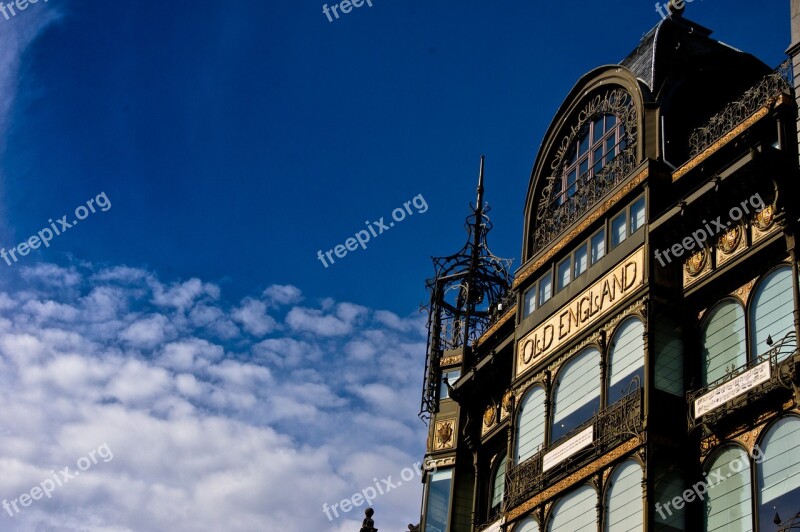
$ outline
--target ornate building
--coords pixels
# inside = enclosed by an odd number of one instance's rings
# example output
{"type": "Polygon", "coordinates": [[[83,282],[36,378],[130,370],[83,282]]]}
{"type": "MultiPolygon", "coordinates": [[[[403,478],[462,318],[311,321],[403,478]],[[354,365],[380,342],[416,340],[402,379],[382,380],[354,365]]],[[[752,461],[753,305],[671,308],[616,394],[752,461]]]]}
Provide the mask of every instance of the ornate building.
{"type": "MultiPolygon", "coordinates": [[[[483,163],[466,246],[458,254],[435,261],[435,277],[430,281],[429,338],[421,414],[429,423],[421,530],[425,532],[514,531],[768,531],[800,529],[800,435],[800,358],[796,340],[800,327],[800,294],[795,239],[798,222],[798,114],[792,60],[774,70],[750,55],[710,38],[711,32],[674,8],[620,64],[597,68],[581,78],[555,114],[534,165],[527,195],[521,266],[511,275],[508,262],[492,255],[485,240],[490,227],[483,198],[483,163]]],[[[786,53],[800,64],[800,0],[792,0],[794,45],[786,53]]]]}

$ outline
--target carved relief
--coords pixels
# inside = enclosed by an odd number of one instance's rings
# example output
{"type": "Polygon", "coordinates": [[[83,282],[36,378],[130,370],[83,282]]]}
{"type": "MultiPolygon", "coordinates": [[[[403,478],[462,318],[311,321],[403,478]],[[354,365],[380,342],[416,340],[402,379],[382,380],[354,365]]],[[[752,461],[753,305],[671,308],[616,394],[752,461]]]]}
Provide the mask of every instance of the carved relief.
{"type": "Polygon", "coordinates": [[[453,448],[455,443],[454,438],[456,425],[456,421],[454,418],[445,420],[437,421],[435,425],[434,436],[434,443],[433,450],[438,451],[453,448]]]}

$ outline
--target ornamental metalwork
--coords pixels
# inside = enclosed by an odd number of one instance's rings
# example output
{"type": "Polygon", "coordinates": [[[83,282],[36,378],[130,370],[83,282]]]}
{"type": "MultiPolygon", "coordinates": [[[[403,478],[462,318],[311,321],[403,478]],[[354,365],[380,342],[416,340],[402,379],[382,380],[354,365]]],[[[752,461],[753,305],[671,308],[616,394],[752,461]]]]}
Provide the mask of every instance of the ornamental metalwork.
{"type": "Polygon", "coordinates": [[[573,473],[597,457],[605,454],[626,441],[641,435],[643,430],[642,419],[642,390],[639,385],[639,380],[635,379],[624,397],[612,405],[596,414],[589,420],[575,429],[558,441],[550,444],[528,459],[520,464],[509,468],[507,472],[505,498],[507,511],[525,502],[538,492],[573,473]],[[593,443],[547,471],[543,471],[543,459],[545,455],[573,436],[581,432],[591,426],[593,427],[593,443]]]}
{"type": "Polygon", "coordinates": [[[597,95],[590,99],[576,116],[577,120],[563,138],[552,159],[540,196],[533,235],[533,250],[534,254],[556,239],[559,235],[616,187],[637,166],[636,145],[638,125],[638,114],[632,95],[622,88],[616,88],[597,95]],[[589,124],[595,119],[609,114],[617,117],[623,124],[625,131],[625,148],[596,174],[589,172],[577,179],[575,192],[567,197],[560,196],[559,189],[564,173],[569,165],[568,159],[577,144],[578,139],[585,134],[589,124]]]}
{"type": "Polygon", "coordinates": [[[737,100],[728,104],[724,109],[715,115],[703,126],[695,129],[689,138],[690,158],[694,157],[708,148],[762,108],[771,106],[781,94],[792,94],[792,67],[791,60],[788,60],[754,86],[750,88],[737,100]]]}
{"type": "Polygon", "coordinates": [[[709,255],[707,248],[703,248],[690,256],[685,265],[686,273],[691,277],[696,277],[705,268],[709,255]]]}
{"type": "Polygon", "coordinates": [[[728,255],[734,252],[738,248],[742,238],[743,232],[740,225],[739,227],[738,225],[731,228],[722,235],[720,237],[718,241],[718,248],[723,254],[728,255]]]}
{"type": "Polygon", "coordinates": [[[765,207],[761,210],[757,212],[753,219],[754,226],[759,230],[763,232],[768,231],[774,223],[775,217],[775,206],[771,204],[765,207]]]}
{"type": "Polygon", "coordinates": [[[510,302],[511,275],[510,271],[512,260],[495,256],[488,247],[487,234],[492,230],[492,224],[487,214],[490,210],[488,204],[484,204],[484,157],[481,158],[476,204],[466,222],[468,236],[467,243],[459,252],[451,256],[433,259],[435,276],[426,282],[430,295],[429,303],[424,307],[428,314],[428,334],[424,383],[420,412],[420,416],[425,422],[430,418],[430,414],[438,410],[441,364],[443,357],[462,356],[462,365],[469,367],[475,362],[471,356],[471,347],[491,326],[496,317],[510,302]]]}

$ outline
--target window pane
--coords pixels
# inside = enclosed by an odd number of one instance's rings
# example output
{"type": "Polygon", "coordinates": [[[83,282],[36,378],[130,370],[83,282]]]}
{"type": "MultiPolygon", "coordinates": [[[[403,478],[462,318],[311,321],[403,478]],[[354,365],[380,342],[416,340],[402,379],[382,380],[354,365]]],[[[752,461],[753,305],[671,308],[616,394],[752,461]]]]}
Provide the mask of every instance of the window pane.
{"type": "Polygon", "coordinates": [[[655,511],[655,532],[683,532],[687,530],[685,526],[685,513],[686,505],[679,509],[673,507],[665,508],[665,503],[672,500],[676,497],[682,498],[685,483],[681,476],[674,472],[666,475],[656,481],[655,488],[655,511]]]}
{"type": "Polygon", "coordinates": [[[499,507],[502,502],[504,491],[505,472],[506,468],[507,457],[503,456],[501,461],[497,469],[493,480],[491,505],[492,509],[499,507]]]}
{"type": "Polygon", "coordinates": [[[544,445],[546,415],[545,406],[546,393],[542,387],[535,387],[525,395],[520,407],[516,440],[516,462],[521,463],[535,454],[544,445]]]}
{"type": "Polygon", "coordinates": [[[672,321],[660,316],[655,323],[655,388],[682,397],[684,393],[683,378],[683,347],[681,329],[672,321]]]}
{"type": "Polygon", "coordinates": [[[612,249],[624,241],[627,235],[626,220],[627,214],[623,212],[611,221],[611,244],[610,246],[612,249]]]}
{"type": "Polygon", "coordinates": [[[606,126],[605,124],[606,131],[609,131],[616,126],[618,118],[614,115],[608,114],[610,115],[606,115],[606,126]]]}
{"type": "Polygon", "coordinates": [[[603,117],[598,117],[593,123],[593,144],[598,142],[603,136],[605,132],[604,126],[604,122],[603,117]]]}
{"type": "Polygon", "coordinates": [[[581,183],[583,183],[589,170],[589,161],[588,157],[581,161],[581,162],[579,166],[579,178],[581,179],[581,183]]]}
{"type": "Polygon", "coordinates": [[[644,377],[644,325],[637,317],[625,321],[615,332],[610,345],[609,387],[607,404],[611,405],[623,397],[633,379],[638,376],[639,387],[643,387],[644,377]]]}
{"type": "Polygon", "coordinates": [[[745,364],[747,360],[745,338],[745,323],[744,310],[738,302],[728,300],[721,303],[714,308],[704,323],[701,331],[702,349],[702,384],[706,385],[725,376],[728,370],[739,367],[745,364]]]}
{"type": "Polygon", "coordinates": [[[584,135],[579,142],[579,157],[584,154],[588,153],[589,147],[589,134],[588,129],[584,135]]]}
{"type": "Polygon", "coordinates": [[[800,419],[793,417],[787,417],[780,420],[769,429],[760,447],[760,454],[754,454],[756,461],[763,460],[757,467],[757,473],[760,510],[760,522],[761,530],[771,530],[774,526],[772,519],[777,512],[784,520],[798,512],[797,502],[800,498],[800,419]]]}
{"type": "Polygon", "coordinates": [[[541,278],[538,284],[539,288],[539,296],[538,305],[541,306],[552,297],[552,272],[547,274],[541,278]]]}
{"type": "Polygon", "coordinates": [[[645,222],[645,199],[646,198],[642,197],[634,203],[631,207],[631,223],[630,232],[631,234],[635,232],[643,226],[645,222]]]}
{"type": "MultiPolygon", "coordinates": [[[[793,331],[793,318],[794,302],[791,275],[791,267],[778,268],[763,279],[756,289],[752,306],[751,323],[753,334],[751,348],[756,357],[770,350],[770,346],[766,344],[768,336],[772,337],[774,345],[781,341],[787,333],[793,331]]],[[[785,350],[784,358],[790,354],[790,350],[785,350]]]]}
{"type": "Polygon", "coordinates": [[[460,370],[452,370],[443,373],[442,377],[442,381],[440,387],[440,399],[444,399],[449,398],[449,392],[444,382],[446,377],[451,387],[457,381],[460,376],[460,370]]]}
{"type": "Polygon", "coordinates": [[[600,352],[596,349],[590,347],[565,364],[558,375],[555,385],[553,412],[552,442],[557,440],[586,421],[600,409],[600,352]]]}
{"type": "Polygon", "coordinates": [[[524,293],[524,302],[523,317],[527,317],[535,310],[536,304],[536,296],[537,292],[535,285],[524,293]]]}
{"type": "Polygon", "coordinates": [[[588,248],[586,243],[579,248],[575,251],[574,258],[574,271],[573,278],[577,277],[586,271],[588,266],[588,248]]]}
{"type": "Polygon", "coordinates": [[[596,174],[601,170],[604,164],[603,159],[603,152],[602,146],[595,149],[593,153],[593,173],[596,174]]]}
{"type": "Polygon", "coordinates": [[[426,523],[425,532],[446,532],[448,525],[448,514],[450,503],[450,490],[452,479],[453,469],[449,469],[442,471],[432,472],[429,488],[427,502],[426,523]]]}
{"type": "Polygon", "coordinates": [[[629,461],[615,469],[611,477],[606,510],[607,514],[605,525],[606,532],[643,532],[644,528],[643,519],[643,505],[642,486],[643,472],[641,466],[637,463],[629,461]]]}
{"type": "Polygon", "coordinates": [[[591,264],[593,265],[602,258],[605,254],[605,230],[604,229],[591,238],[591,250],[592,254],[591,259],[591,264]]]}
{"type": "Polygon", "coordinates": [[[752,532],[752,511],[749,456],[741,448],[730,446],[719,454],[706,469],[710,479],[715,479],[713,489],[709,489],[704,505],[705,525],[705,532],[752,532]]]}
{"type": "Polygon", "coordinates": [[[558,265],[557,272],[557,291],[559,291],[565,287],[571,280],[571,257],[568,257],[558,265]]]}
{"type": "Polygon", "coordinates": [[[574,532],[580,530],[597,530],[597,511],[598,497],[594,488],[585,485],[576,491],[558,501],[554,507],[553,513],[548,528],[548,532],[574,532]]]}
{"type": "Polygon", "coordinates": [[[612,134],[606,141],[606,152],[608,155],[608,159],[612,159],[614,155],[614,151],[616,143],[616,135],[612,134]]]}
{"type": "Polygon", "coordinates": [[[537,522],[533,517],[529,517],[524,520],[517,525],[513,530],[513,532],[539,532],[540,529],[537,522]]]}

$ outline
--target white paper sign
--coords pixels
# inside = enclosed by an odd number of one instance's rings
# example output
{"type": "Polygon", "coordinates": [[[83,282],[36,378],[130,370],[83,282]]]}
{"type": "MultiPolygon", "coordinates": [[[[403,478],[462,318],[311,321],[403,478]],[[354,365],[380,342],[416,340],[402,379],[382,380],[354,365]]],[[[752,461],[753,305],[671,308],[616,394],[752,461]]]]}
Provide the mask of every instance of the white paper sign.
{"type": "Polygon", "coordinates": [[[584,430],[548,453],[544,454],[542,470],[545,472],[576,453],[590,445],[593,441],[593,426],[589,426],[584,430]]]}
{"type": "Polygon", "coordinates": [[[731,380],[718,386],[714,389],[696,399],[694,404],[695,414],[695,420],[714,409],[739,396],[751,389],[767,381],[771,378],[771,369],[770,362],[768,361],[759,365],[731,380]]]}

